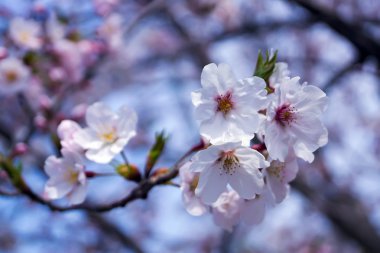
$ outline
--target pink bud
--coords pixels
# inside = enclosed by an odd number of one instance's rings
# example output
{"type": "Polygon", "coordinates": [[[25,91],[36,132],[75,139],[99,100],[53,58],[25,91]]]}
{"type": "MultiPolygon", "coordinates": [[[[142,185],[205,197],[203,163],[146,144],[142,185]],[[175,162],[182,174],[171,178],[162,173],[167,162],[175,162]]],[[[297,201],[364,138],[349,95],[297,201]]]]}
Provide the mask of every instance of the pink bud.
{"type": "Polygon", "coordinates": [[[56,81],[60,81],[64,79],[65,75],[65,70],[64,72],[63,68],[59,67],[56,67],[52,68],[49,72],[49,78],[50,76],[51,80],[56,81]]]}
{"type": "Polygon", "coordinates": [[[26,153],[27,151],[28,153],[28,148],[27,144],[20,142],[21,143],[17,143],[13,149],[12,152],[11,156],[13,157],[22,155],[26,153]]]}
{"type": "Polygon", "coordinates": [[[0,60],[7,58],[8,54],[8,52],[6,48],[2,47],[0,47],[0,60]]]}
{"type": "Polygon", "coordinates": [[[42,109],[47,110],[51,108],[53,103],[52,104],[52,100],[49,97],[45,95],[41,95],[39,98],[39,103],[42,109]]]}
{"type": "Polygon", "coordinates": [[[73,120],[79,121],[84,118],[84,116],[86,112],[88,106],[85,104],[80,104],[76,106],[72,109],[71,114],[71,116],[73,120]]]}
{"type": "Polygon", "coordinates": [[[34,119],[34,123],[36,126],[37,127],[41,129],[46,129],[47,125],[47,121],[45,117],[41,115],[37,115],[34,119]]]}

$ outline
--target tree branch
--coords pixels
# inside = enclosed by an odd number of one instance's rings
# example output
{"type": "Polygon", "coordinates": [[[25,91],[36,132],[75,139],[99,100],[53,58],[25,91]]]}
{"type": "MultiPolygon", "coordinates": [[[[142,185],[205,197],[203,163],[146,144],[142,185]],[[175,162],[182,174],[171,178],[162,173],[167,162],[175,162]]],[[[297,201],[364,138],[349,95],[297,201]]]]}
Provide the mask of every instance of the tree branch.
{"type": "MultiPolygon", "coordinates": [[[[380,236],[369,220],[368,215],[365,209],[362,205],[350,192],[344,191],[335,186],[333,188],[333,183],[326,178],[320,183],[313,186],[307,183],[298,176],[296,180],[292,182],[292,186],[300,192],[328,218],[338,231],[348,238],[352,239],[356,242],[363,248],[365,252],[380,252],[380,236]]],[[[318,160],[322,171],[328,171],[321,159],[318,160]]]]}
{"type": "Polygon", "coordinates": [[[289,0],[301,6],[307,10],[318,20],[325,23],[338,33],[344,37],[354,45],[358,51],[360,60],[364,59],[365,57],[372,56],[376,57],[377,60],[380,61],[380,45],[372,37],[368,35],[360,25],[347,22],[342,19],[336,15],[325,9],[316,5],[313,1],[305,0],[289,0]]]}

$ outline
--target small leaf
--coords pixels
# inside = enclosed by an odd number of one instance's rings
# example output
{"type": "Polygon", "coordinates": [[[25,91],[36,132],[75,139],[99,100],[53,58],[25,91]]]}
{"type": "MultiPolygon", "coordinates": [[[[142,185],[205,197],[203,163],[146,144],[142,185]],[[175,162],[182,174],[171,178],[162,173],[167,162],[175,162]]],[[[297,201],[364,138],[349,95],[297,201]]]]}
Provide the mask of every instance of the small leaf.
{"type": "Polygon", "coordinates": [[[272,56],[268,50],[267,49],[265,60],[261,52],[262,51],[259,51],[255,70],[254,75],[262,78],[266,81],[267,85],[267,89],[271,89],[271,87],[269,87],[269,79],[273,72],[275,67],[277,56],[277,49],[272,56]]]}
{"type": "Polygon", "coordinates": [[[18,188],[22,188],[24,185],[21,174],[22,172],[22,165],[21,163],[16,166],[13,164],[11,160],[4,157],[0,155],[0,169],[4,169],[5,171],[8,175],[12,182],[14,186],[18,188]]]}
{"type": "Polygon", "coordinates": [[[155,143],[150,150],[148,154],[145,169],[145,177],[148,177],[152,169],[161,155],[164,149],[165,145],[166,142],[168,138],[163,131],[161,133],[156,135],[156,139],[155,143]]]}

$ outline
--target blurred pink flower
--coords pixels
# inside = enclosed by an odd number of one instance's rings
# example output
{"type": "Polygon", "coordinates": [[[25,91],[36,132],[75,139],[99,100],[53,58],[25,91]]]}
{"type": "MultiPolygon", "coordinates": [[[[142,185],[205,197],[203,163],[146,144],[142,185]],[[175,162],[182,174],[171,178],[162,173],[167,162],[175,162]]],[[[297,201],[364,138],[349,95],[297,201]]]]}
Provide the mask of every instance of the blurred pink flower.
{"type": "Polygon", "coordinates": [[[58,158],[54,156],[50,156],[45,162],[45,166],[44,168],[50,179],[46,182],[45,189],[45,196],[52,200],[61,198],[65,196],[68,198],[70,205],[80,204],[84,201],[87,191],[87,181],[85,172],[84,167],[82,161],[80,157],[77,153],[70,151],[66,149],[61,150],[63,156],[62,158],[58,158]]]}
{"type": "Polygon", "coordinates": [[[114,157],[120,153],[131,138],[136,135],[137,114],[126,106],[121,107],[117,113],[113,112],[109,107],[100,102],[98,102],[88,107],[86,114],[86,122],[89,127],[75,131],[74,138],[75,142],[84,149],[87,150],[85,154],[89,160],[99,163],[109,163],[114,157]]]}
{"type": "Polygon", "coordinates": [[[282,162],[275,160],[271,162],[270,166],[263,170],[263,173],[266,179],[266,183],[268,184],[268,189],[275,203],[279,203],[283,201],[287,195],[288,191],[289,191],[289,187],[288,183],[292,181],[296,177],[298,170],[297,157],[293,154],[289,154],[285,160],[285,162],[282,162]]]}
{"type": "Polygon", "coordinates": [[[60,137],[60,142],[62,147],[71,151],[76,152],[80,154],[83,154],[84,152],[83,148],[78,144],[74,141],[74,135],[77,131],[81,130],[81,128],[77,122],[70,120],[64,120],[58,125],[57,132],[59,139],[60,137]]]}
{"type": "Polygon", "coordinates": [[[190,214],[195,216],[199,216],[205,214],[208,210],[208,208],[195,193],[195,190],[198,184],[199,178],[199,173],[192,173],[189,169],[192,162],[187,162],[180,168],[179,172],[181,180],[182,199],[185,205],[186,211],[190,214]]]}
{"type": "Polygon", "coordinates": [[[26,20],[17,16],[16,18],[12,19],[10,23],[9,32],[11,39],[19,46],[23,48],[36,50],[40,48],[42,44],[41,37],[40,39],[41,28],[40,24],[32,20],[26,20]]]}
{"type": "Polygon", "coordinates": [[[213,219],[216,225],[217,225],[228,231],[232,232],[233,227],[239,222],[240,218],[240,213],[244,202],[235,191],[228,191],[222,193],[219,197],[216,202],[212,204],[212,209],[213,219]]]}
{"type": "Polygon", "coordinates": [[[12,58],[7,58],[0,61],[0,93],[7,94],[12,94],[24,89],[27,86],[30,75],[30,71],[28,67],[23,64],[20,59],[11,57],[12,58]]]}

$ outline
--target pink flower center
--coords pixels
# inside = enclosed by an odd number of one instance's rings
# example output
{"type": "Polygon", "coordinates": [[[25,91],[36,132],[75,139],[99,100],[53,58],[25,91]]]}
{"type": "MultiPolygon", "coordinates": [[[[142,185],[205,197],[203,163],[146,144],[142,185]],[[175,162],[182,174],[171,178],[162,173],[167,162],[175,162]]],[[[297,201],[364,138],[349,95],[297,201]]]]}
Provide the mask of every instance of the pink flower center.
{"type": "Polygon", "coordinates": [[[234,104],[232,100],[232,92],[228,91],[227,93],[223,95],[219,95],[219,96],[215,98],[216,103],[217,101],[217,106],[216,111],[219,112],[223,113],[224,117],[225,116],[234,108],[234,104]]]}
{"type": "Polygon", "coordinates": [[[276,112],[275,119],[281,126],[285,127],[286,125],[290,125],[290,123],[295,121],[296,119],[296,111],[295,107],[289,105],[289,104],[285,104],[277,108],[276,112]]]}
{"type": "Polygon", "coordinates": [[[231,175],[233,175],[240,166],[239,160],[234,153],[234,151],[228,151],[224,152],[225,151],[221,152],[220,156],[217,161],[220,165],[219,170],[220,168],[220,175],[224,174],[223,173],[231,175]]]}

